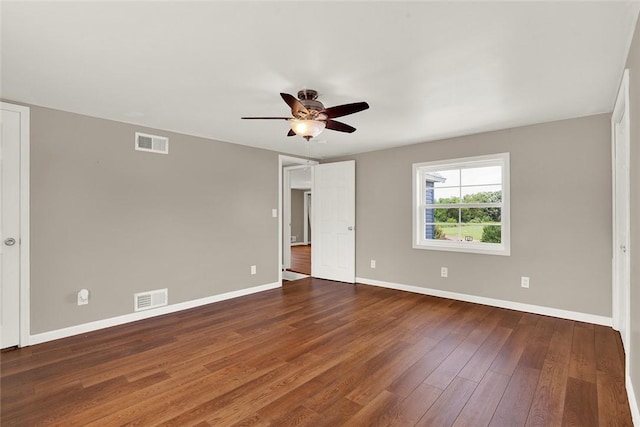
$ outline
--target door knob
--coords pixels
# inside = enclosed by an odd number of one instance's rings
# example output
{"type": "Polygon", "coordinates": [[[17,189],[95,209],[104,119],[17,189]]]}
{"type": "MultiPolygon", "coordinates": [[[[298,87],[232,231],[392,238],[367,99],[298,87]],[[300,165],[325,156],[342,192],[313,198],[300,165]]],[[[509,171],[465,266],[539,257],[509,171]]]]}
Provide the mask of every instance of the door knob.
{"type": "Polygon", "coordinates": [[[627,249],[625,245],[621,245],[620,248],[625,254],[627,250],[627,249]]]}
{"type": "Polygon", "coordinates": [[[4,240],[4,244],[7,246],[13,246],[16,242],[14,238],[8,238],[4,240]]]}

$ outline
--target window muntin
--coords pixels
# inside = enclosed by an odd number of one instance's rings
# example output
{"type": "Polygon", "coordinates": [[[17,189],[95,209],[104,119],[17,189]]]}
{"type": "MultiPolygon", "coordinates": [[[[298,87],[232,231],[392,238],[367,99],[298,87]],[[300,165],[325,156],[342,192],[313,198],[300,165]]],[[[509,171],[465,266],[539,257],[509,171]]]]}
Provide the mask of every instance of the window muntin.
{"type": "Polygon", "coordinates": [[[485,156],[414,164],[414,248],[508,255],[510,254],[509,233],[509,153],[485,156]]]}

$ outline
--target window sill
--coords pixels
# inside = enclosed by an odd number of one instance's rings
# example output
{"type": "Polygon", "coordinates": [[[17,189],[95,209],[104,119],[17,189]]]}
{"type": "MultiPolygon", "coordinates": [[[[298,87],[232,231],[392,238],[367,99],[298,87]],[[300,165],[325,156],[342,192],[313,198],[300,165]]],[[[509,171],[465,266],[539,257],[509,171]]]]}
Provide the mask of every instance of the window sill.
{"type": "Polygon", "coordinates": [[[434,242],[429,244],[423,244],[413,243],[413,249],[430,250],[452,252],[469,253],[489,255],[510,256],[510,248],[503,245],[494,244],[489,247],[482,247],[465,244],[457,244],[453,243],[439,244],[434,242]]]}

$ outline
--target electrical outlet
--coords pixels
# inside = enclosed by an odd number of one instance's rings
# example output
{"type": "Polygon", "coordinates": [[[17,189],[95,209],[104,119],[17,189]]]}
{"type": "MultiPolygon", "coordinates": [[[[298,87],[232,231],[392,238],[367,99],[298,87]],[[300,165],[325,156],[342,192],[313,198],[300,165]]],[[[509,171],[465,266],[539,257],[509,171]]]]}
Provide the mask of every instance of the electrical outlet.
{"type": "Polygon", "coordinates": [[[372,259],[370,262],[370,267],[373,269],[377,268],[376,267],[376,261],[372,259]]]}
{"type": "Polygon", "coordinates": [[[88,304],[89,300],[89,291],[86,289],[81,289],[77,294],[77,305],[79,306],[88,304]]]}
{"type": "Polygon", "coordinates": [[[251,273],[251,275],[255,275],[257,273],[257,269],[256,265],[252,265],[250,269],[251,273]]]}
{"type": "Polygon", "coordinates": [[[446,278],[448,277],[448,268],[446,267],[441,267],[441,277],[446,278]]]}
{"type": "Polygon", "coordinates": [[[525,288],[529,288],[530,280],[530,278],[526,276],[522,276],[521,279],[521,287],[525,288]]]}
{"type": "Polygon", "coordinates": [[[272,216],[273,218],[277,218],[278,214],[278,210],[276,209],[272,209],[272,216]]]}

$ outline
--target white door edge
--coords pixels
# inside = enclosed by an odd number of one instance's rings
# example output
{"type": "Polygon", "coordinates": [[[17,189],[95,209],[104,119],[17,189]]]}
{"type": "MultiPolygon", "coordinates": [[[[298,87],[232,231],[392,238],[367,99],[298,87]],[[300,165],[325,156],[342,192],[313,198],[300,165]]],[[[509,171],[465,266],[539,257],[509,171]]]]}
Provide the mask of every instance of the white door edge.
{"type": "Polygon", "coordinates": [[[23,347],[30,344],[30,232],[30,195],[29,191],[30,183],[30,108],[25,106],[17,105],[5,102],[0,102],[2,109],[18,113],[20,114],[20,243],[20,286],[20,333],[19,346],[23,347]]]}
{"type": "MultiPolygon", "coordinates": [[[[630,130],[629,103],[629,73],[627,68],[624,72],[617,96],[611,121],[612,125],[612,185],[613,201],[612,205],[613,233],[612,284],[613,301],[612,314],[613,328],[622,332],[621,336],[626,357],[626,369],[629,369],[630,312],[629,299],[630,282],[629,261],[625,272],[617,271],[618,262],[618,256],[626,256],[630,262],[630,255],[629,238],[626,243],[627,251],[625,255],[621,254],[617,232],[619,226],[618,221],[617,181],[616,162],[616,146],[621,143],[625,145],[626,158],[625,163],[629,165],[630,130]],[[618,123],[625,126],[624,138],[620,142],[617,137],[616,127],[618,123]],[[626,280],[621,290],[619,284],[618,276],[622,273],[626,280]],[[622,309],[624,304],[627,309],[622,309]]],[[[629,212],[627,209],[625,224],[621,224],[628,232],[630,227],[629,220],[629,212]]],[[[623,178],[626,182],[631,183],[628,174],[623,178]]],[[[629,196],[629,185],[627,185],[627,201],[629,196]]]]}

